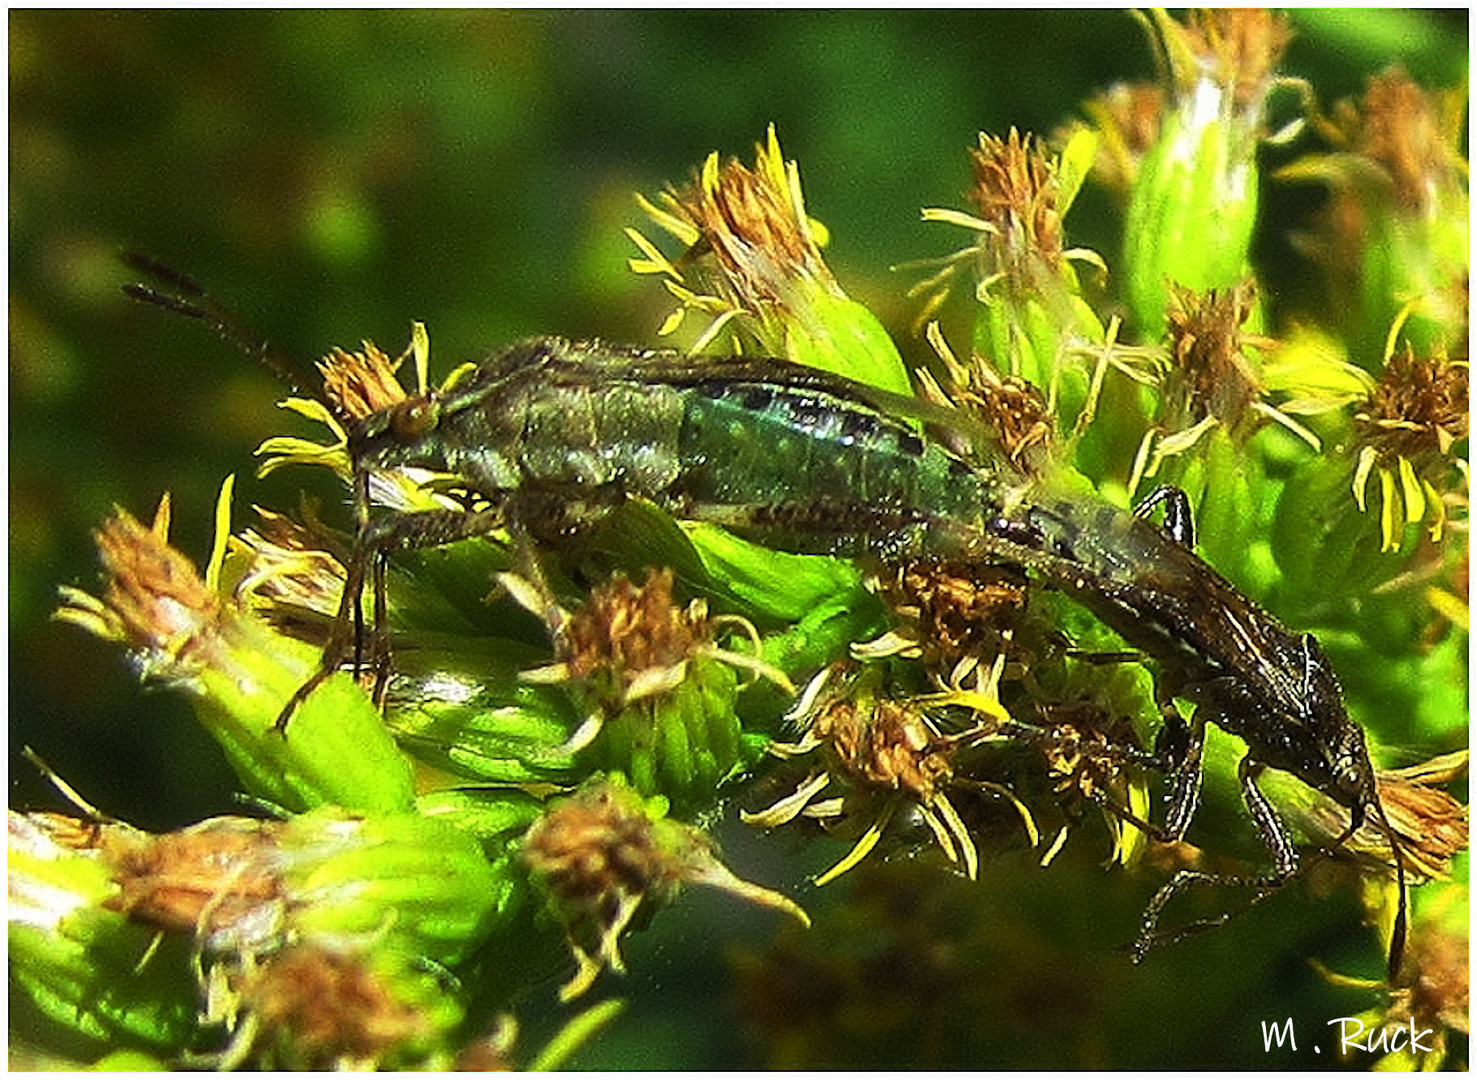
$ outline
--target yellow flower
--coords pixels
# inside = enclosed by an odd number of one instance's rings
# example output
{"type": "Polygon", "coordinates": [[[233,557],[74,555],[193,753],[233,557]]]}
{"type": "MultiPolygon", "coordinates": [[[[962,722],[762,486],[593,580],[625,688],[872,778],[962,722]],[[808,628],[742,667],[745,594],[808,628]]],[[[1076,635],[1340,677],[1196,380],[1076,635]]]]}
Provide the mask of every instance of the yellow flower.
{"type": "Polygon", "coordinates": [[[569,797],[557,801],[528,831],[521,854],[564,926],[579,969],[560,992],[561,1000],[568,1001],[585,992],[603,968],[624,972],[618,941],[642,905],[666,906],[684,884],[703,884],[788,913],[808,927],[809,919],[803,910],[783,895],[739,879],[715,857],[710,839],[700,830],[667,818],[661,800],[644,801],[632,788],[616,780],[595,779],[569,797]]]}
{"type": "Polygon", "coordinates": [[[753,171],[734,159],[722,165],[716,152],[708,157],[694,183],[662,192],[660,207],[639,196],[639,203],[658,225],[685,245],[687,251],[674,263],[635,228],[626,232],[643,254],[628,263],[635,273],[661,275],[680,304],[659,330],[662,335],[674,332],[690,312],[708,320],[691,349],[695,354],[715,345],[728,352],[780,356],[902,394],[911,394],[911,385],[897,350],[875,316],[844,293],[819,252],[826,240],[825,228],[806,215],[796,162],[785,162],[772,124],[765,144],[758,147],[753,171]]]}
{"type": "Polygon", "coordinates": [[[1029,811],[1003,786],[956,776],[955,759],[959,752],[989,736],[1004,713],[996,695],[1001,664],[993,666],[976,689],[956,688],[949,693],[909,702],[876,696],[868,676],[849,673],[840,664],[823,670],[804,691],[789,718],[805,726],[801,738],[795,743],[771,743],[770,753],[781,758],[801,757],[821,749],[822,761],[792,793],[761,812],[740,814],[745,823],[769,829],[803,816],[833,822],[846,818],[868,825],[846,856],[815,880],[826,885],[857,865],[872,851],[897,813],[907,807],[926,823],[945,856],[973,879],[978,873],[979,855],[970,831],[946,793],[954,785],[987,789],[1008,799],[1020,814],[1033,844],[1038,839],[1029,811]],[[924,704],[962,704],[982,717],[963,731],[945,735],[925,712],[924,704]],[[834,782],[845,794],[823,800],[816,798],[834,782]]]}
{"type": "Polygon", "coordinates": [[[1418,361],[1408,344],[1404,353],[1392,357],[1364,405],[1354,416],[1356,434],[1361,442],[1351,488],[1360,511],[1367,510],[1367,490],[1370,478],[1376,475],[1383,551],[1399,550],[1405,524],[1426,521],[1432,542],[1440,542],[1448,517],[1446,502],[1465,499],[1466,462],[1450,452],[1468,434],[1468,366],[1465,361],[1448,361],[1444,356],[1418,361]],[[1451,491],[1453,478],[1460,477],[1460,490],[1451,491]]]}

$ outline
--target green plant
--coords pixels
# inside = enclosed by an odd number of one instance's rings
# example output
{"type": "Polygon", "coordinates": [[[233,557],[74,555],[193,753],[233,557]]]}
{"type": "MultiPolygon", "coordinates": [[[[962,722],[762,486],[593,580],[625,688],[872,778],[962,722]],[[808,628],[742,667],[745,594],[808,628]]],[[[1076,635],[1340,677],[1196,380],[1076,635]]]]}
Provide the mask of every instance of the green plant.
{"type": "MultiPolygon", "coordinates": [[[[1112,745],[1150,745],[1159,714],[1143,667],[1087,665],[1049,646],[1062,631],[1084,650],[1119,646],[1087,613],[1015,576],[954,568],[871,582],[849,562],[777,553],[637,507],[576,549],[545,552],[554,597],[570,601],[561,657],[549,656],[547,593],[518,573],[501,536],[397,558],[387,590],[398,667],[384,721],[344,675],[322,685],[279,736],[270,722],[312,665],[343,579],[329,532],[277,517],[216,553],[200,579],[166,546],[167,512],[148,530],[122,514],[105,528],[111,588],[102,602],[69,590],[68,616],[135,649],[149,674],[190,690],[249,792],[290,816],[268,826],[209,822],[175,839],[26,821],[37,864],[77,867],[73,907],[106,926],[76,938],[86,991],[139,977],[113,962],[146,921],[205,952],[198,975],[176,954],[173,980],[143,968],[157,995],[100,1020],[62,991],[34,992],[46,1015],[107,1045],[291,1066],[351,1063],[439,1065],[508,1040],[463,1012],[467,998],[502,1003],[563,967],[561,927],[580,958],[572,994],[621,961],[616,936],[687,881],[718,881],[779,907],[792,904],[724,874],[693,825],[741,794],[771,746],[799,762],[798,787],[760,823],[792,822],[807,805],[852,840],[826,880],[874,861],[910,814],[922,818],[933,847],[969,877],[1028,842],[1054,855],[1096,795],[1148,815],[1150,778],[1112,756],[1112,745]],[[959,735],[994,717],[1055,711],[1067,730],[1047,748],[971,744],[959,735]],[[195,899],[185,910],[140,899],[127,873],[185,849],[166,869],[195,899]],[[786,740],[781,719],[796,684],[869,644],[842,679],[811,686],[805,738],[786,740]],[[367,1034],[333,1016],[309,1030],[297,1003],[338,995],[384,1021],[367,1034]],[[365,883],[348,904],[298,900],[296,873],[365,883]],[[194,1022],[180,984],[196,977],[230,1007],[194,1022]],[[478,961],[523,936],[540,943],[518,968],[478,961]],[[261,878],[270,916],[237,909],[261,878]],[[548,820],[571,809],[552,846],[548,820]],[[482,602],[496,575],[503,597],[482,602]]],[[[932,332],[938,360],[920,380],[924,395],[987,420],[1012,458],[1122,506],[1164,481],[1190,493],[1206,559],[1293,625],[1315,628],[1336,660],[1356,715],[1379,742],[1457,747],[1465,711],[1465,355],[1465,260],[1446,242],[1385,243],[1412,209],[1421,229],[1465,219],[1465,170],[1441,138],[1389,160],[1379,139],[1341,127],[1383,186],[1350,190],[1376,222],[1334,258],[1342,269],[1370,252],[1357,315],[1308,329],[1280,326],[1247,278],[1255,208],[1226,194],[1256,192],[1255,149],[1279,39],[1275,20],[1155,22],[1176,79],[1156,137],[1132,152],[1145,117],[1110,96],[1056,154],[1029,137],[981,138],[971,213],[928,212],[974,235],[925,287],[973,324],[968,351],[932,332]],[[1125,150],[1114,162],[1128,209],[1121,285],[1103,294],[1093,276],[1115,260],[1066,247],[1064,216],[1108,148],[1125,150]],[[1425,202],[1397,194],[1398,168],[1414,157],[1425,202]],[[1382,349],[1371,352],[1369,323],[1383,321],[1382,349]],[[1127,302],[1128,323],[1108,315],[1118,294],[1127,302]],[[1391,268],[1392,251],[1424,263],[1391,268]],[[1225,108],[1203,108],[1218,85],[1225,108]]],[[[781,355],[898,391],[911,385],[897,349],[867,309],[843,294],[821,257],[818,233],[772,132],[755,169],[711,159],[691,185],[674,189],[653,216],[688,249],[679,260],[642,237],[635,269],[661,272],[685,313],[709,319],[690,344],[713,354],[781,355]]],[[[1415,832],[1432,834],[1423,869],[1442,875],[1466,819],[1406,777],[1388,777],[1415,832]]],[[[339,357],[371,409],[404,394],[376,349],[339,357]]],[[[1327,803],[1292,781],[1274,794],[1314,841],[1339,832],[1327,803]]],[[[1116,860],[1142,861],[1146,841],[1129,821],[1103,813],[1116,860]]],[[[297,441],[266,449],[349,472],[342,448],[297,441]]],[[[1213,744],[1208,782],[1228,806],[1239,752],[1213,744]]],[[[787,1041],[797,1065],[832,1060],[823,1025],[787,1041]]],[[[1416,940],[1440,940],[1451,912],[1418,916],[1416,940]]],[[[852,977],[844,950],[814,971],[833,980],[852,977]]],[[[1370,130],[1443,130],[1413,123],[1366,119],[1370,130]]],[[[415,477],[400,476],[401,499],[431,498],[415,477]]],[[[1223,837],[1208,827],[1193,837],[1214,858],[1223,837]]],[[[1288,180],[1335,174],[1305,166],[1284,169],[1288,180]]],[[[1371,907],[1389,909],[1389,888],[1371,886],[1371,907]]],[[[765,964],[750,962],[750,987],[763,986],[765,964]]],[[[1403,108],[1434,106],[1402,90],[1403,108]]]]}

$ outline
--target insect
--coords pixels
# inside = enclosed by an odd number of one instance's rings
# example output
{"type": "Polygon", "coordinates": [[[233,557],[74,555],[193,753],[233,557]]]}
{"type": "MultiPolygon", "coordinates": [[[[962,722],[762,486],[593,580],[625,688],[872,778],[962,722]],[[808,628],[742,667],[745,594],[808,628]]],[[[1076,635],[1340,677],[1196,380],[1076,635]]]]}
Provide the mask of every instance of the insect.
{"type": "MultiPolygon", "coordinates": [[[[1406,888],[1401,845],[1384,814],[1362,730],[1347,714],[1334,673],[1316,638],[1284,628],[1194,554],[1191,515],[1183,493],[1161,488],[1133,513],[1080,497],[1054,496],[982,448],[983,468],[920,433],[923,424],[949,428],[984,448],[989,439],[947,410],[775,359],[690,359],[671,353],[544,338],[517,344],[486,358],[474,372],[445,391],[416,395],[346,426],[355,473],[357,530],[344,601],[357,606],[372,566],[382,607],[384,556],[397,549],[434,546],[505,527],[518,536],[550,540],[579,530],[631,497],[649,500],[678,517],[706,521],[782,550],[895,560],[927,556],[1019,564],[1073,596],[1160,666],[1165,720],[1154,754],[1173,778],[1165,824],[1152,830],[1163,839],[1182,839],[1198,807],[1204,728],[1208,721],[1245,740],[1249,750],[1238,768],[1243,799],[1275,865],[1272,877],[1236,880],[1269,891],[1298,874],[1298,852],[1256,780],[1267,767],[1284,770],[1348,808],[1352,822],[1335,847],[1369,819],[1386,835],[1394,856],[1401,898],[1389,958],[1392,977],[1404,952],[1406,888]],[[410,513],[370,510],[369,478],[374,472],[416,465],[453,479],[437,488],[458,496],[466,508],[410,513]],[[1169,702],[1176,696],[1198,706],[1187,724],[1169,702]],[[1162,504],[1164,525],[1147,519],[1162,504]]],[[[1177,891],[1213,878],[1182,870],[1152,899],[1135,954],[1159,942],[1158,916],[1177,891]]],[[[329,642],[319,679],[346,659],[342,634],[329,642]]],[[[134,294],[200,318],[199,305],[134,294]]],[[[283,713],[284,722],[315,682],[301,689],[283,713]]]]}
{"type": "MultiPolygon", "coordinates": [[[[1194,555],[1192,518],[1183,493],[1161,488],[1132,514],[1103,503],[1043,495],[1001,463],[982,470],[920,435],[900,417],[939,420],[919,404],[777,360],[690,361],[675,356],[544,338],[498,353],[444,400],[414,399],[365,425],[354,452],[366,469],[416,465],[452,473],[489,504],[515,514],[522,499],[535,521],[561,529],[626,497],[646,497],[680,517],[705,520],[783,549],[892,558],[928,555],[1014,561],[1070,593],[1161,666],[1166,723],[1157,748],[1175,777],[1162,837],[1182,839],[1198,806],[1204,727],[1208,721],[1245,740],[1249,749],[1238,770],[1243,798],[1275,865],[1268,887],[1290,880],[1298,871],[1298,853],[1256,780],[1267,767],[1286,770],[1351,811],[1349,834],[1371,818],[1392,843],[1402,900],[1389,962],[1398,968],[1404,937],[1404,868],[1398,840],[1383,813],[1362,729],[1348,717],[1332,667],[1314,636],[1291,632],[1194,555]],[[1199,706],[1188,725],[1167,702],[1178,695],[1199,706]],[[1146,515],[1163,503],[1165,525],[1153,525],[1146,515]]],[[[485,524],[468,515],[452,521],[400,518],[375,537],[376,542],[427,542],[485,524]]],[[[1158,914],[1176,891],[1204,878],[1182,870],[1154,900],[1139,954],[1153,941],[1158,914]]]]}

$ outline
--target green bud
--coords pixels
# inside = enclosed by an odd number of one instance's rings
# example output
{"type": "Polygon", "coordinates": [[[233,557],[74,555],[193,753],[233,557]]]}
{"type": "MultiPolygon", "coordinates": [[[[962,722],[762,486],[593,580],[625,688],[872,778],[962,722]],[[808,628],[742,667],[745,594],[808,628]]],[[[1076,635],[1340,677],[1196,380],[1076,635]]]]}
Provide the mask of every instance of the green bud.
{"type": "Polygon", "coordinates": [[[394,942],[404,952],[450,966],[460,962],[491,929],[498,896],[505,894],[476,839],[444,822],[413,813],[360,817],[325,808],[285,822],[276,845],[281,867],[286,932],[295,939],[340,940],[362,936],[366,941],[394,942]]]}
{"type": "Polygon", "coordinates": [[[1234,286],[1249,273],[1250,246],[1258,209],[1258,173],[1255,158],[1267,88],[1289,35],[1284,19],[1267,12],[1196,12],[1182,25],[1156,9],[1152,29],[1173,78],[1172,97],[1155,142],[1141,162],[1126,211],[1124,261],[1125,291],[1134,322],[1145,339],[1156,340],[1164,329],[1170,284],[1198,291],[1234,286]]]}
{"type": "Polygon", "coordinates": [[[413,646],[397,653],[398,670],[384,718],[403,748],[421,761],[462,779],[497,784],[567,780],[574,761],[567,743],[581,719],[567,693],[558,687],[530,684],[519,673],[538,665],[548,654],[530,646],[503,638],[416,633],[413,646]]]}
{"type": "Polygon", "coordinates": [[[231,817],[211,818],[182,831],[156,835],[134,832],[104,838],[104,858],[120,890],[114,903],[134,920],[198,938],[202,948],[215,955],[258,957],[291,943],[319,941],[335,947],[393,948],[447,966],[458,962],[491,930],[498,890],[495,875],[476,839],[441,821],[410,812],[363,816],[327,806],[281,822],[231,817]]]}
{"type": "Polygon", "coordinates": [[[978,148],[970,151],[975,182],[968,195],[979,217],[946,210],[924,210],[924,219],[962,225],[976,232],[975,243],[945,260],[945,269],[920,288],[934,288],[937,301],[950,280],[966,270],[972,277],[973,294],[979,303],[973,337],[974,351],[997,370],[1036,386],[1051,402],[1063,434],[1069,431],[1088,399],[1092,373],[1074,355],[1085,347],[1102,344],[1106,333],[1100,320],[1082,298],[1074,261],[1084,261],[1106,271],[1095,252],[1065,249],[1063,219],[1082,184],[1084,159],[1090,156],[1091,134],[1071,141],[1064,155],[1049,155],[1037,141],[1012,129],[1005,140],[981,133],[978,148]]]}
{"type": "Polygon", "coordinates": [[[692,184],[663,193],[661,207],[641,201],[657,224],[689,247],[680,270],[638,232],[627,230],[645,256],[630,262],[634,272],[662,274],[682,304],[661,330],[670,333],[690,310],[710,319],[693,351],[722,340],[726,352],[780,356],[899,394],[912,394],[911,380],[894,343],[874,314],[843,292],[820,253],[826,237],[824,228],[805,214],[797,164],[784,161],[772,124],[765,143],[756,148],[756,167],[752,170],[734,160],[720,166],[718,154],[711,155],[692,184]]]}
{"type": "Polygon", "coordinates": [[[1323,182],[1331,188],[1331,206],[1319,219],[1307,246],[1324,266],[1339,306],[1333,326],[1344,333],[1352,359],[1371,372],[1390,351],[1391,337],[1397,328],[1421,355],[1456,349],[1467,339],[1469,251],[1467,164],[1462,153],[1467,91],[1426,92],[1397,67],[1370,78],[1362,100],[1342,103],[1320,132],[1337,148],[1333,153],[1307,155],[1278,171],[1278,180],[1323,182]]]}
{"type": "Polygon", "coordinates": [[[62,1031],[110,1048],[137,1047],[168,1055],[185,1051],[197,1034],[198,1001],[185,939],[171,939],[156,944],[154,929],[131,921],[115,907],[120,890],[98,845],[100,830],[127,830],[125,826],[94,825],[50,814],[22,814],[12,810],[9,816],[8,879],[8,941],[11,988],[62,1031]]]}
{"type": "MultiPolygon", "coordinates": [[[[218,558],[205,580],[167,541],[169,511],[166,499],[149,529],[121,509],[95,534],[108,578],[103,601],[75,589],[63,589],[64,604],[56,616],[131,648],[144,677],[181,690],[191,697],[203,726],[217,739],[248,792],[286,809],[301,810],[327,803],[365,810],[408,809],[413,797],[409,764],[396,748],[372,702],[346,674],[336,674],[322,681],[290,716],[286,732],[276,726],[290,698],[317,673],[321,656],[316,648],[277,632],[245,608],[217,597],[218,558]]],[[[224,507],[230,486],[221,493],[224,507]]]]}
{"type": "Polygon", "coordinates": [[[584,756],[597,767],[626,775],[637,791],[646,796],[661,794],[681,809],[711,806],[720,783],[746,760],[742,753],[741,728],[735,709],[739,679],[733,669],[715,658],[696,657],[689,661],[682,681],[662,694],[627,703],[619,712],[605,720],[603,732],[584,756]]]}

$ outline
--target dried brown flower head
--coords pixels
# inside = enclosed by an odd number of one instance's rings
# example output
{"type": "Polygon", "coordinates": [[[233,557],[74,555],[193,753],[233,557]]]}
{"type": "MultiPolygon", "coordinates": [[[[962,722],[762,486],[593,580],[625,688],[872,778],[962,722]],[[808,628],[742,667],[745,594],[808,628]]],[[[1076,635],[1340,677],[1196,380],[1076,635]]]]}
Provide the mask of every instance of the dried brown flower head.
{"type": "Polygon", "coordinates": [[[96,614],[108,624],[106,636],[126,642],[135,649],[181,659],[193,648],[202,630],[216,623],[221,605],[193,564],[168,543],[170,515],[167,496],[160,504],[152,524],[146,528],[121,507],[94,535],[108,585],[96,614]]]}
{"type": "Polygon", "coordinates": [[[1053,723],[1036,743],[1055,781],[1054,790],[1077,801],[1085,800],[1099,802],[1104,797],[1118,798],[1120,785],[1117,780],[1125,765],[1125,758],[1120,746],[1111,741],[1107,734],[1097,726],[1103,718],[1101,710],[1089,703],[1074,707],[1057,705],[1053,712],[1089,710],[1093,715],[1076,723],[1063,720],[1053,723]]]}
{"type": "Polygon", "coordinates": [[[1417,360],[1408,344],[1404,352],[1392,355],[1366,405],[1355,414],[1355,426],[1360,435],[1384,457],[1404,457],[1419,466],[1448,453],[1454,444],[1468,435],[1468,365],[1462,361],[1448,361],[1444,356],[1417,360]]]}
{"type": "Polygon", "coordinates": [[[779,894],[740,880],[717,860],[709,837],[698,829],[653,814],[635,790],[617,779],[597,779],[551,806],[527,832],[521,854],[535,879],[541,883],[564,925],[578,965],[576,975],[561,989],[561,998],[567,1001],[585,992],[604,966],[619,973],[625,970],[618,946],[619,938],[643,905],[653,908],[669,902],[684,883],[709,885],[790,914],[808,926],[809,919],[798,906],[779,894]]]}
{"type": "Polygon", "coordinates": [[[1416,84],[1398,67],[1370,77],[1359,109],[1342,102],[1333,119],[1355,151],[1377,166],[1390,181],[1397,206],[1422,216],[1438,209],[1438,199],[1459,156],[1453,152],[1461,127],[1460,102],[1454,108],[1449,95],[1429,94],[1416,84]]]}
{"type": "Polygon", "coordinates": [[[705,643],[708,632],[706,618],[700,605],[677,606],[673,597],[673,574],[670,569],[649,570],[645,583],[638,587],[622,574],[593,590],[588,601],[567,620],[565,638],[570,674],[583,679],[602,671],[610,673],[627,688],[647,670],[671,668],[689,657],[696,646],[705,643]]]}
{"type": "Polygon", "coordinates": [[[120,892],[105,905],[136,919],[167,929],[196,934],[215,945],[266,947],[278,920],[263,915],[281,914],[282,888],[275,845],[281,824],[244,818],[214,818],[179,832],[151,835],[135,833],[103,836],[102,852],[111,863],[120,892]]]}
{"type": "Polygon", "coordinates": [[[372,342],[364,341],[362,353],[351,353],[341,348],[335,348],[318,363],[326,396],[346,415],[358,419],[406,401],[408,395],[396,376],[400,361],[393,360],[372,342]]]}
{"type": "Polygon", "coordinates": [[[430,1033],[432,1026],[423,1009],[392,994],[383,975],[372,969],[362,958],[312,944],[287,948],[239,980],[241,1005],[255,1019],[257,1030],[277,1044],[283,1065],[299,1069],[375,1065],[398,1049],[430,1033]]]}
{"type": "MultiPolygon", "coordinates": [[[[1198,9],[1190,12],[1186,23],[1178,26],[1182,46],[1193,58],[1199,75],[1212,79],[1217,85],[1231,90],[1232,100],[1237,107],[1259,109],[1268,84],[1292,36],[1291,27],[1285,16],[1266,9],[1198,9]]],[[[1188,78],[1192,72],[1176,70],[1177,77],[1188,78]]]]}
{"type": "Polygon", "coordinates": [[[1033,283],[1038,262],[1053,272],[1061,265],[1063,229],[1058,203],[1059,185],[1053,161],[1038,141],[1012,128],[1005,140],[981,132],[979,148],[969,151],[975,181],[967,196],[996,238],[989,246],[996,252],[997,269],[1009,275],[1016,288],[1033,283]]]}
{"type": "MultiPolygon", "coordinates": [[[[858,864],[873,849],[897,811],[907,809],[926,822],[943,853],[973,879],[978,870],[978,853],[972,836],[946,794],[955,781],[955,759],[959,752],[992,732],[991,721],[981,721],[958,733],[944,735],[927,715],[921,702],[876,696],[872,671],[835,664],[818,675],[804,691],[792,717],[804,725],[803,737],[795,743],[771,743],[769,752],[781,758],[799,758],[818,750],[823,758],[793,792],[757,813],[740,812],[747,824],[768,828],[785,824],[800,816],[865,822],[868,826],[849,854],[815,881],[824,885],[858,864]],[[846,793],[823,801],[817,797],[836,781],[846,793]]],[[[969,781],[969,786],[988,789],[1012,801],[1030,833],[1035,829],[1027,810],[1002,787],[985,781],[969,781]]],[[[958,691],[952,696],[983,701],[984,691],[971,695],[958,691]]]]}
{"type": "Polygon", "coordinates": [[[1418,1026],[1432,1025],[1468,1034],[1470,1029],[1469,1012],[1470,973],[1468,937],[1444,932],[1431,932],[1416,936],[1409,950],[1410,968],[1415,974],[1410,986],[1398,988],[1392,996],[1390,1014],[1392,1018],[1415,1017],[1418,1026]]]}
{"type": "Polygon", "coordinates": [[[561,903],[583,910],[606,923],[615,919],[619,910],[648,894],[659,901],[667,897],[680,879],[676,864],[659,845],[650,818],[637,795],[625,787],[602,783],[591,785],[552,806],[531,828],[524,843],[523,858],[561,903]]]}
{"type": "Polygon", "coordinates": [[[235,586],[235,596],[285,633],[320,643],[328,632],[328,624],[337,614],[345,578],[344,561],[332,552],[341,544],[322,524],[313,519],[304,525],[282,514],[255,507],[261,523],[257,529],[248,529],[230,538],[231,549],[249,560],[248,567],[235,586]]]}
{"type": "Polygon", "coordinates": [[[1242,332],[1255,307],[1256,289],[1249,278],[1231,289],[1212,289],[1202,293],[1172,285],[1167,313],[1172,370],[1166,386],[1170,412],[1187,426],[1212,415],[1236,430],[1263,390],[1244,349],[1249,346],[1265,349],[1274,344],[1267,339],[1242,332]]]}
{"type": "MultiPolygon", "coordinates": [[[[1463,773],[1467,765],[1467,754],[1464,750],[1401,769],[1376,771],[1376,784],[1385,815],[1399,840],[1407,874],[1413,881],[1449,879],[1452,858],[1469,846],[1469,809],[1438,786],[1463,773]]],[[[1346,843],[1346,848],[1379,865],[1391,865],[1394,855],[1379,823],[1368,818],[1346,843]]],[[[1343,833],[1349,823],[1349,811],[1329,798],[1318,798],[1308,808],[1309,820],[1318,832],[1331,837],[1343,833]]]]}
{"type": "Polygon", "coordinates": [[[690,247],[686,260],[711,253],[721,265],[724,277],[740,306],[753,310],[765,304],[787,304],[791,299],[783,285],[788,276],[798,274],[836,291],[840,291],[823,259],[811,226],[782,165],[761,155],[758,169],[752,170],[734,158],[719,166],[715,155],[690,185],[669,192],[668,205],[699,234],[690,247]]]}
{"type": "Polygon", "coordinates": [[[884,584],[885,594],[893,613],[916,624],[915,635],[928,668],[947,674],[965,657],[988,658],[1011,651],[1013,635],[1026,611],[1028,579],[1018,567],[965,565],[935,560],[917,560],[901,566],[884,584]]]}
{"type": "Polygon", "coordinates": [[[926,805],[951,781],[956,741],[940,736],[919,709],[906,703],[884,699],[865,705],[843,699],[835,702],[816,717],[811,726],[812,735],[826,744],[842,773],[854,781],[873,788],[904,791],[926,805]]]}

